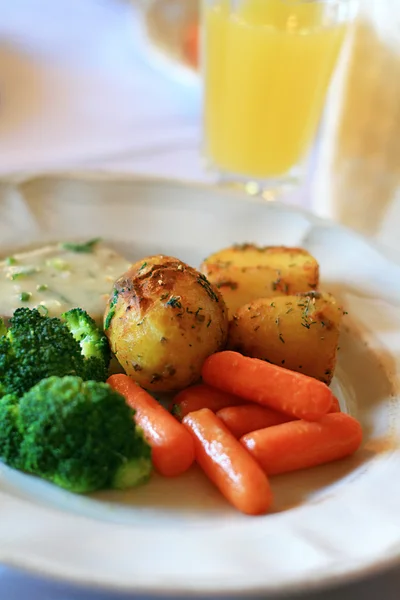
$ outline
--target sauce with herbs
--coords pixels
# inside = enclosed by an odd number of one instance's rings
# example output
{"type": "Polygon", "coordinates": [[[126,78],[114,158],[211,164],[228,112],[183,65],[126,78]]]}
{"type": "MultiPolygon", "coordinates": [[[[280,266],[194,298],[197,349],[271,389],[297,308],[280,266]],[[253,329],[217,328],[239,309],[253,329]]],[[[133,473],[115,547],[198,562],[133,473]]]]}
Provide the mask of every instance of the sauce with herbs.
{"type": "Polygon", "coordinates": [[[0,261],[0,316],[9,318],[18,307],[34,308],[41,306],[48,316],[57,316],[74,307],[79,307],[85,310],[97,321],[102,321],[107,299],[115,280],[129,268],[130,264],[125,258],[95,239],[84,244],[62,243],[47,246],[8,257],[0,261]]]}

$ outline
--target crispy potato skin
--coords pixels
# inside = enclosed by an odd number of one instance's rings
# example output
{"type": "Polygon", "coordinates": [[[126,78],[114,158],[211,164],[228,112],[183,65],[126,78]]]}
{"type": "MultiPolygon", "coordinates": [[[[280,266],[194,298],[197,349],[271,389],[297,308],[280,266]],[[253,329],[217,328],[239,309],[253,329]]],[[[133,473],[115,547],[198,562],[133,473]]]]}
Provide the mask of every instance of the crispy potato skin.
{"type": "Polygon", "coordinates": [[[201,271],[221,292],[227,305],[230,318],[242,306],[259,298],[273,296],[288,295],[317,289],[319,281],[319,264],[308,252],[301,248],[278,246],[259,247],[253,244],[243,244],[224,249],[208,257],[201,265],[201,271]]]}
{"type": "Polygon", "coordinates": [[[116,281],[105,312],[105,331],[113,351],[126,373],[147,390],[163,392],[180,390],[199,379],[203,363],[207,356],[224,348],[227,342],[228,328],[227,310],[222,296],[207,280],[202,274],[176,258],[160,255],[145,258],[132,265],[129,270],[116,281]]]}
{"type": "Polygon", "coordinates": [[[310,292],[302,294],[259,299],[239,309],[230,324],[228,347],[248,356],[267,360],[272,363],[313,377],[329,385],[332,378],[335,366],[340,326],[343,314],[343,310],[332,295],[326,293],[310,292]]]}

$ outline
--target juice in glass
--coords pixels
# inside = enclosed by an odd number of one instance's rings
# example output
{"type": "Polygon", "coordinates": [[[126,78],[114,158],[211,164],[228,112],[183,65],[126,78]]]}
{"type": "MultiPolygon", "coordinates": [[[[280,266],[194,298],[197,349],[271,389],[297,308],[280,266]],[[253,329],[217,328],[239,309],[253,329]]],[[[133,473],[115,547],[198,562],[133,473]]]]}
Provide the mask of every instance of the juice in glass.
{"type": "Polygon", "coordinates": [[[244,0],[240,1],[218,0],[211,2],[203,1],[204,40],[203,45],[205,150],[209,160],[222,171],[257,178],[273,178],[285,175],[304,158],[317,130],[330,80],[346,31],[346,22],[330,21],[325,2],[308,0],[244,0]]]}

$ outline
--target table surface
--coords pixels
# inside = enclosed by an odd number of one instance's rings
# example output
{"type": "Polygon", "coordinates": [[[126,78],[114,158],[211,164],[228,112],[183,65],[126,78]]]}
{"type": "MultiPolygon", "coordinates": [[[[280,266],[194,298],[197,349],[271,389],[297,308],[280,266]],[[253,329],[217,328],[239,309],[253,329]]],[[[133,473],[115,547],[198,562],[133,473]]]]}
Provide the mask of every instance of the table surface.
{"type": "MultiPolygon", "coordinates": [[[[186,86],[168,78],[149,65],[138,43],[139,33],[135,11],[127,1],[118,0],[14,0],[2,3],[0,25],[0,176],[23,173],[36,173],[69,170],[99,170],[208,182],[214,182],[213,176],[204,169],[198,150],[200,142],[200,90],[194,86],[186,86]]],[[[20,600],[29,596],[34,600],[115,600],[122,597],[110,593],[78,589],[67,584],[47,581],[0,566],[0,595],[8,600],[20,600]]],[[[397,600],[400,595],[400,568],[341,588],[308,595],[306,600],[377,600],[397,600]]],[[[400,249],[398,234],[394,235],[399,219],[392,217],[386,224],[385,235],[380,241],[390,240],[390,247],[396,251],[400,249]]],[[[307,206],[307,194],[292,197],[292,202],[307,206]]]]}

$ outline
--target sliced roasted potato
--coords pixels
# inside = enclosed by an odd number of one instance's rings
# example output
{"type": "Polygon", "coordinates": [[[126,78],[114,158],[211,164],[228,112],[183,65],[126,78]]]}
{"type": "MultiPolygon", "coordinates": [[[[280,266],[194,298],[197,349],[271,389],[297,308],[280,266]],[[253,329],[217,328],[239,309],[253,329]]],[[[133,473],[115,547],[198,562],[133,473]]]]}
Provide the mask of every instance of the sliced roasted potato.
{"type": "Polygon", "coordinates": [[[335,366],[339,333],[343,310],[332,295],[325,293],[310,292],[302,294],[259,299],[239,309],[231,321],[228,344],[229,348],[251,357],[256,357],[315,378],[329,384],[332,378],[335,366]]]}
{"type": "Polygon", "coordinates": [[[259,298],[292,294],[314,290],[318,287],[319,279],[319,266],[316,260],[305,249],[279,246],[258,247],[252,244],[243,244],[224,249],[208,257],[201,265],[201,270],[207,277],[221,292],[227,305],[230,318],[242,306],[259,298]]]}

